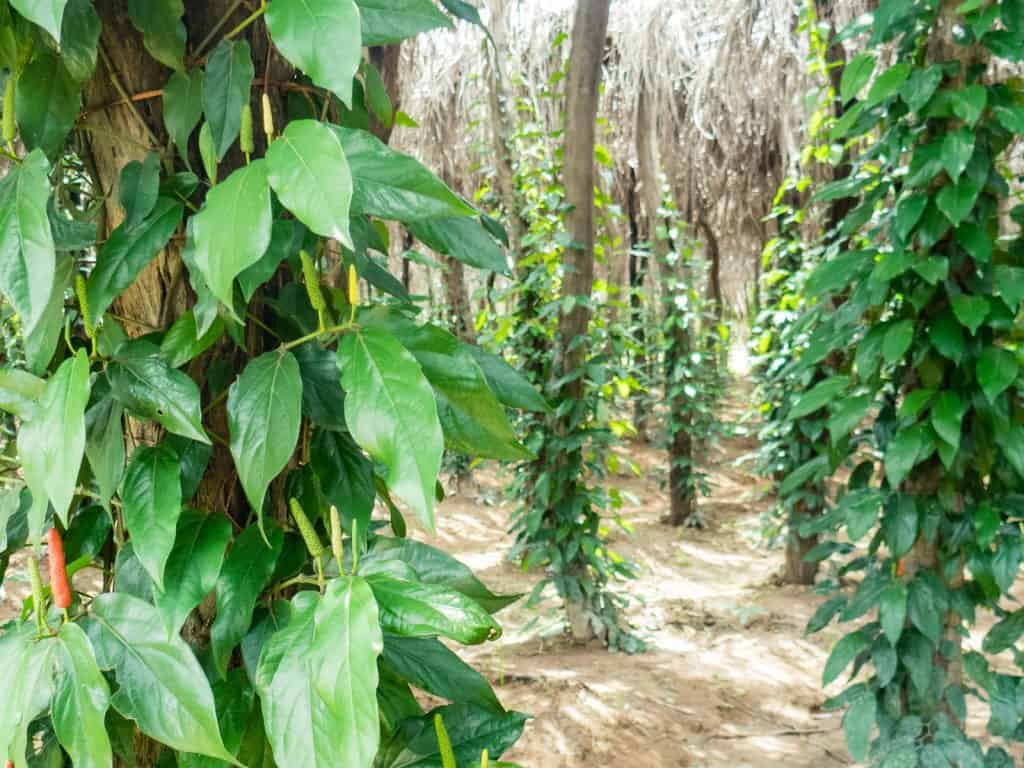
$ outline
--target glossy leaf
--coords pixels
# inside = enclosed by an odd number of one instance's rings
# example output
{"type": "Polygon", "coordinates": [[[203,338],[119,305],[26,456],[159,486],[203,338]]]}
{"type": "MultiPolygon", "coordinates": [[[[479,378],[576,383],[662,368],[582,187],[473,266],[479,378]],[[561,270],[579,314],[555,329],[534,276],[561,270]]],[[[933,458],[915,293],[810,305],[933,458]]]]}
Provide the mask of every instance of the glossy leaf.
{"type": "Polygon", "coordinates": [[[48,176],[50,167],[42,151],[37,150],[30,153],[20,164],[9,170],[0,183],[0,289],[20,317],[26,333],[30,333],[38,324],[51,297],[56,267],[56,256],[46,206],[50,191],[48,176]]]}
{"type": "Polygon", "coordinates": [[[297,444],[301,420],[302,381],[298,364],[292,353],[274,350],[251,361],[230,389],[227,406],[231,453],[239,472],[239,477],[250,504],[262,521],[262,511],[266,490],[270,483],[286,466],[297,444]]]}
{"type": "Polygon", "coordinates": [[[469,702],[496,712],[504,712],[489,682],[478,672],[436,638],[424,638],[404,637],[389,634],[384,636],[383,664],[390,670],[419,689],[453,702],[469,702]]]}
{"type": "Polygon", "coordinates": [[[125,526],[130,534],[136,556],[160,590],[164,589],[164,569],[175,543],[177,524],[182,509],[182,498],[177,455],[165,444],[154,447],[145,446],[135,449],[127,468],[120,495],[125,526]]]}
{"type": "Polygon", "coordinates": [[[128,0],[128,15],[136,29],[143,33],[143,43],[148,52],[159,62],[177,70],[182,69],[187,35],[183,21],[184,7],[182,0],[128,0]]]}
{"type": "Polygon", "coordinates": [[[386,482],[389,489],[416,512],[430,529],[434,524],[434,490],[443,451],[443,435],[432,390],[414,357],[386,332],[371,328],[346,334],[338,346],[338,358],[342,384],[347,394],[345,404],[346,421],[354,439],[370,456],[387,467],[386,482]]]}
{"type": "Polygon", "coordinates": [[[467,344],[463,347],[475,360],[484,374],[488,385],[503,405],[521,410],[545,413],[550,412],[551,408],[537,389],[515,368],[507,363],[503,358],[485,351],[474,345],[467,344]]]}
{"type": "Polygon", "coordinates": [[[91,0],[69,0],[65,8],[61,26],[60,46],[62,59],[65,67],[72,78],[79,82],[85,82],[92,77],[97,61],[97,50],[101,29],[101,22],[91,0]]]}
{"type": "Polygon", "coordinates": [[[203,513],[193,509],[187,509],[182,512],[177,524],[173,548],[166,562],[164,584],[164,589],[154,591],[154,601],[169,635],[177,634],[190,613],[215,587],[232,530],[230,523],[223,515],[203,513]]]}
{"type": "Polygon", "coordinates": [[[114,397],[107,395],[91,406],[85,413],[86,431],[85,452],[99,491],[100,501],[109,512],[111,499],[119,486],[125,467],[125,450],[123,430],[123,407],[114,397]]]}
{"type": "Polygon", "coordinates": [[[89,639],[77,624],[69,622],[62,624],[57,636],[56,660],[59,671],[56,680],[52,705],[52,719],[55,733],[76,767],[87,768],[109,768],[112,761],[112,750],[105,723],[105,717],[110,701],[109,687],[98,667],[89,639]]]}
{"type": "Polygon", "coordinates": [[[184,161],[189,165],[189,138],[202,117],[203,109],[203,72],[197,69],[190,73],[181,71],[174,72],[163,88],[163,117],[165,126],[184,161]]]}
{"type": "Polygon", "coordinates": [[[940,437],[953,447],[959,447],[963,414],[963,407],[959,395],[952,391],[945,391],[940,394],[932,408],[931,417],[931,423],[940,437]]]}
{"type": "Polygon", "coordinates": [[[477,644],[500,637],[501,628],[480,605],[458,592],[442,586],[404,580],[381,574],[367,576],[379,606],[381,627],[388,632],[405,637],[424,637],[440,635],[464,644],[477,644]]]}
{"type": "Polygon", "coordinates": [[[369,214],[406,223],[429,218],[463,216],[472,216],[475,211],[418,161],[412,157],[393,150],[368,131],[337,126],[333,126],[343,148],[355,183],[352,204],[352,214],[369,214]]]}
{"type": "Polygon", "coordinates": [[[359,9],[353,0],[276,0],[268,6],[266,14],[267,27],[275,45],[288,60],[308,75],[315,84],[331,91],[348,106],[352,105],[353,81],[362,57],[362,46],[371,44],[361,40],[359,9]]]}
{"type": "Polygon", "coordinates": [[[233,308],[233,280],[245,269],[259,260],[270,244],[272,229],[272,217],[266,160],[255,160],[240,168],[210,190],[203,208],[193,219],[193,235],[195,246],[195,261],[212,293],[228,308],[233,308]]]}
{"type": "Polygon", "coordinates": [[[87,282],[87,292],[91,311],[97,319],[104,314],[117,296],[130,286],[142,271],[160,252],[170,240],[182,219],[184,207],[181,203],[162,197],[157,200],[149,215],[133,228],[127,220],[113,231],[98,253],[95,267],[87,282]]]}
{"type": "Polygon", "coordinates": [[[317,425],[333,430],[345,430],[344,411],[344,394],[340,384],[340,373],[335,353],[318,344],[303,344],[294,350],[294,355],[299,365],[302,381],[302,412],[317,425]]]}
{"type": "Polygon", "coordinates": [[[204,443],[211,443],[202,426],[200,395],[196,383],[185,374],[172,368],[159,355],[159,349],[142,342],[135,342],[122,347],[107,368],[107,374],[113,393],[125,408],[142,417],[155,419],[170,432],[204,443]]]}
{"type": "Polygon", "coordinates": [[[124,716],[135,721],[142,732],[175,750],[193,752],[228,761],[234,761],[221,741],[213,695],[202,668],[183,639],[178,636],[168,638],[156,608],[138,599],[122,593],[104,593],[93,599],[86,628],[101,669],[114,671],[119,687],[112,700],[113,706],[124,716]]]}
{"type": "Polygon", "coordinates": [[[46,382],[38,377],[16,368],[2,368],[0,372],[0,409],[23,419],[30,417],[40,396],[44,390],[46,382]]]}
{"type": "Polygon", "coordinates": [[[374,46],[395,43],[433,29],[452,26],[451,21],[429,0],[357,0],[362,22],[363,46],[374,46]]]}
{"type": "Polygon", "coordinates": [[[221,160],[240,134],[242,107],[250,101],[251,82],[255,74],[249,44],[244,40],[231,40],[223,39],[209,55],[202,84],[202,102],[217,160],[221,160]]]}
{"type": "Polygon", "coordinates": [[[28,768],[25,760],[28,744],[28,726],[35,717],[44,712],[49,702],[52,688],[52,666],[55,644],[51,641],[36,642],[35,627],[29,623],[7,627],[0,637],[0,658],[4,658],[4,664],[0,665],[0,683],[3,687],[4,694],[0,699],[0,758],[14,759],[16,768],[28,768]]]}
{"type": "Polygon", "coordinates": [[[349,230],[350,205],[352,197],[352,177],[339,139],[329,127],[315,120],[296,120],[288,123],[283,133],[272,142],[266,153],[269,183],[282,204],[313,232],[324,237],[336,239],[351,248],[352,240],[349,230]]]}
{"type": "Polygon", "coordinates": [[[20,15],[47,31],[55,41],[59,41],[61,37],[62,20],[68,0],[11,0],[10,4],[20,15]]]}
{"type": "Polygon", "coordinates": [[[89,397],[89,363],[85,350],[79,350],[76,355],[65,360],[49,380],[30,419],[21,425],[18,433],[17,444],[26,482],[33,495],[33,508],[31,530],[34,541],[42,532],[43,517],[48,499],[62,521],[67,522],[68,511],[74,496],[85,447],[85,410],[89,397]]]}
{"type": "Polygon", "coordinates": [[[992,402],[1003,392],[1013,384],[1019,371],[1019,365],[1015,355],[1010,351],[997,347],[987,347],[981,355],[977,363],[976,373],[978,382],[987,399],[992,402]]]}
{"type": "Polygon", "coordinates": [[[824,407],[834,401],[849,385],[849,378],[845,376],[834,376],[817,384],[802,396],[791,409],[789,416],[792,419],[802,418],[824,407]]]}
{"type": "Polygon", "coordinates": [[[867,757],[871,731],[875,723],[877,708],[877,702],[874,694],[868,693],[855,700],[844,715],[843,724],[847,745],[851,755],[858,762],[862,761],[867,757]]]}
{"type": "MultiPolygon", "coordinates": [[[[28,150],[41,149],[49,158],[56,158],[60,153],[79,113],[80,86],[66,69],[61,58],[47,52],[38,56],[26,66],[19,77],[16,91],[15,110],[21,138],[28,150]]],[[[31,0],[42,6],[50,0],[31,0]]]]}
{"type": "Polygon", "coordinates": [[[154,153],[148,153],[143,161],[131,161],[122,168],[119,186],[119,199],[126,214],[124,225],[130,229],[135,227],[152,212],[159,194],[160,172],[159,157],[154,153]]]}
{"type": "Polygon", "coordinates": [[[425,244],[437,252],[448,255],[470,266],[503,274],[510,273],[506,257],[498,243],[488,234],[478,219],[465,217],[423,220],[412,223],[409,227],[411,233],[425,244]]]}
{"type": "Polygon", "coordinates": [[[347,433],[329,430],[317,430],[310,447],[310,463],[319,480],[324,498],[339,509],[347,529],[351,532],[350,521],[358,520],[360,538],[364,543],[370,528],[370,521],[376,494],[372,463],[347,433]]]}
{"type": "Polygon", "coordinates": [[[283,546],[283,532],[271,521],[265,525],[268,545],[258,527],[250,526],[245,528],[232,545],[217,580],[216,587],[217,615],[210,632],[212,656],[217,670],[222,678],[226,675],[228,663],[233,650],[249,630],[256,601],[270,580],[283,546]]]}

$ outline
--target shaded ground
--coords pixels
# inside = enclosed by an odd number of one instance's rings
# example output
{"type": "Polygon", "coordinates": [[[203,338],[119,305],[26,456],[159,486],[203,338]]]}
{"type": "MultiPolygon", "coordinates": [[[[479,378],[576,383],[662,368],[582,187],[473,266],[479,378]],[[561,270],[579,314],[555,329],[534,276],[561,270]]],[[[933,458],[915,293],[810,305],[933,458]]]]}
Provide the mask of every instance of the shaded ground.
{"type": "MultiPolygon", "coordinates": [[[[632,445],[626,451],[643,468],[643,476],[614,479],[628,498],[622,514],[635,530],[632,538],[617,532],[612,547],[641,565],[642,574],[628,589],[634,598],[628,616],[649,644],[648,652],[636,655],[611,654],[597,646],[579,649],[552,635],[560,613],[554,599],[543,605],[540,615],[517,604],[499,615],[507,633],[497,642],[469,651],[474,661],[494,682],[505,706],[534,714],[520,743],[505,758],[531,767],[642,764],[647,768],[686,766],[778,766],[816,768],[851,764],[844,747],[839,716],[817,711],[825,697],[818,682],[828,649],[840,634],[834,629],[806,639],[802,629],[820,601],[810,590],[777,585],[783,553],[761,548],[759,517],[765,507],[756,480],[734,464],[754,446],[749,438],[732,437],[709,449],[702,462],[712,484],[712,496],[701,504],[707,528],[678,530],[658,522],[668,509],[668,497],[658,484],[665,456],[654,448],[632,445]]],[[[497,475],[478,472],[479,491],[447,500],[439,514],[439,544],[467,562],[493,589],[528,592],[537,578],[504,559],[511,542],[505,533],[510,509],[496,502],[505,484],[497,475]]],[[[734,419],[740,406],[726,408],[734,419]]]]}

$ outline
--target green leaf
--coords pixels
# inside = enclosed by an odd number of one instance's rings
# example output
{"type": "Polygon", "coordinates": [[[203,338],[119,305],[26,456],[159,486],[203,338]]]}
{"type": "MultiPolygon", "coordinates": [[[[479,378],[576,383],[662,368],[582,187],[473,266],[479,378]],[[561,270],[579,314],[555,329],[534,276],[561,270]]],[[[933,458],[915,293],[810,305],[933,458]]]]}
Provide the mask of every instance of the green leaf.
{"type": "Polygon", "coordinates": [[[267,488],[271,482],[286,466],[297,444],[301,422],[302,381],[297,361],[290,352],[274,350],[251,361],[230,389],[227,406],[231,453],[239,472],[239,478],[251,506],[262,522],[263,504],[267,488]]]}
{"type": "Polygon", "coordinates": [[[112,750],[105,723],[105,717],[110,701],[109,687],[98,667],[88,637],[78,625],[72,622],[65,622],[58,631],[56,657],[60,672],[57,676],[52,705],[52,722],[57,738],[70,755],[73,766],[84,768],[108,768],[112,763],[112,750]]]}
{"type": "Polygon", "coordinates": [[[873,54],[861,53],[854,57],[843,69],[840,90],[841,99],[844,103],[852,100],[860,93],[873,74],[876,64],[876,59],[873,54]]]}
{"type": "Polygon", "coordinates": [[[353,438],[374,459],[388,467],[385,480],[389,489],[417,513],[430,530],[434,527],[434,491],[443,452],[443,436],[433,392],[414,357],[386,332],[372,328],[349,333],[342,338],[337,350],[342,385],[346,391],[345,417],[353,438]]]}
{"type": "Polygon", "coordinates": [[[478,672],[436,638],[424,638],[404,637],[389,634],[384,636],[383,664],[391,671],[417,688],[452,702],[469,702],[496,712],[504,711],[489,682],[478,672]]]}
{"type": "Polygon", "coordinates": [[[148,52],[159,62],[173,69],[180,70],[183,66],[187,33],[182,18],[184,11],[184,3],[180,0],[128,0],[128,14],[135,28],[143,33],[143,43],[148,52]]]}
{"type": "Polygon", "coordinates": [[[963,334],[961,326],[951,311],[947,311],[934,319],[929,330],[929,339],[933,347],[942,355],[956,362],[960,360],[963,354],[964,344],[963,334]]]}
{"type": "Polygon", "coordinates": [[[1024,610],[1018,610],[1010,614],[995,624],[989,631],[984,639],[982,647],[986,654],[997,654],[1012,648],[1024,632],[1024,610]]]}
{"type": "Polygon", "coordinates": [[[988,232],[973,221],[966,221],[958,227],[955,234],[957,242],[978,262],[985,263],[991,262],[992,250],[992,241],[988,232]]]}
{"type": "Polygon", "coordinates": [[[130,229],[135,227],[149,215],[156,203],[159,192],[160,174],[159,156],[152,152],[147,154],[143,162],[131,161],[122,168],[119,186],[119,200],[126,213],[124,225],[130,229]]]}
{"type": "Polygon", "coordinates": [[[314,233],[340,241],[349,248],[353,247],[349,224],[353,184],[349,166],[337,135],[326,125],[314,120],[296,120],[288,123],[283,133],[272,142],[266,153],[269,183],[283,205],[314,233]]]}
{"type": "Polygon", "coordinates": [[[86,433],[85,452],[99,491],[99,502],[110,512],[110,500],[119,486],[125,467],[125,453],[122,406],[113,396],[107,395],[98,400],[85,413],[86,433]]]}
{"type": "Polygon", "coordinates": [[[952,93],[952,106],[954,114],[973,128],[977,123],[986,106],[988,93],[985,87],[979,84],[971,84],[952,93]]]}
{"type": "Polygon", "coordinates": [[[229,309],[233,307],[233,280],[245,269],[260,260],[270,243],[273,225],[267,162],[260,158],[234,171],[227,179],[213,187],[208,194],[203,209],[193,217],[193,234],[195,245],[195,262],[213,294],[229,309]]]}
{"type": "Polygon", "coordinates": [[[988,317],[990,310],[989,301],[985,296],[962,294],[952,298],[952,308],[956,319],[974,335],[988,317]]]}
{"type": "Polygon", "coordinates": [[[405,580],[382,574],[375,574],[367,577],[380,609],[380,624],[385,631],[405,637],[426,637],[440,635],[466,645],[477,644],[500,637],[502,629],[479,604],[458,592],[443,586],[405,580]]]}
{"type": "Polygon", "coordinates": [[[384,82],[378,69],[368,59],[363,62],[363,74],[365,85],[366,101],[378,121],[384,126],[390,127],[393,121],[394,107],[384,82]]]}
{"type": "Polygon", "coordinates": [[[872,396],[866,394],[853,397],[843,398],[836,403],[828,423],[828,429],[833,441],[840,439],[851,432],[862,421],[872,402],[872,396]]]}
{"type": "Polygon", "coordinates": [[[913,270],[925,280],[929,285],[936,285],[944,280],[948,277],[949,269],[949,263],[947,258],[940,256],[930,256],[914,262],[913,270]]]}
{"type": "Polygon", "coordinates": [[[239,535],[229,552],[217,580],[216,587],[216,618],[211,628],[211,651],[216,668],[222,678],[226,677],[228,662],[234,648],[249,630],[256,601],[272,577],[277,560],[282,550],[284,538],[281,529],[269,520],[265,526],[269,547],[257,526],[247,526],[239,535]]]}
{"type": "Polygon", "coordinates": [[[822,408],[836,400],[839,396],[847,390],[850,382],[849,377],[841,375],[837,375],[820,382],[800,396],[790,411],[789,418],[796,419],[804,417],[822,408]]]}
{"type": "Polygon", "coordinates": [[[154,447],[143,446],[135,450],[127,467],[121,491],[122,512],[126,528],[130,534],[136,556],[159,589],[164,590],[164,572],[166,563],[174,546],[177,522],[181,512],[182,498],[177,455],[165,444],[154,447]]]}
{"type": "Polygon", "coordinates": [[[27,768],[25,757],[28,751],[28,730],[30,723],[47,709],[52,688],[54,642],[47,640],[37,642],[35,628],[28,622],[5,629],[0,638],[0,657],[5,661],[0,667],[0,683],[3,687],[4,696],[0,698],[0,759],[6,756],[17,761],[17,768],[27,768]]]}
{"type": "Polygon", "coordinates": [[[32,413],[40,396],[45,388],[45,381],[25,371],[14,368],[0,368],[0,409],[26,420],[32,413]]]}
{"type": "Polygon", "coordinates": [[[209,121],[204,121],[201,127],[198,139],[198,147],[204,170],[208,177],[211,184],[216,184],[218,180],[218,170],[216,153],[216,149],[209,121]]]}
{"type": "Polygon", "coordinates": [[[887,506],[882,528],[883,534],[891,556],[899,558],[909,551],[917,539],[919,527],[919,513],[915,497],[907,494],[899,494],[887,506]]]}
{"type": "Polygon", "coordinates": [[[351,520],[358,521],[358,532],[361,540],[365,543],[376,494],[372,463],[347,433],[325,429],[317,431],[310,447],[310,463],[320,482],[324,498],[342,512],[343,523],[351,534],[351,520]]]}
{"type": "Polygon", "coordinates": [[[22,163],[11,168],[0,182],[0,290],[20,317],[25,333],[31,333],[39,323],[52,294],[56,268],[56,256],[46,206],[51,191],[48,179],[49,165],[42,151],[36,150],[25,157],[22,163]]]}
{"type": "Polygon", "coordinates": [[[958,181],[971,160],[975,149],[975,133],[966,127],[947,133],[943,141],[941,156],[943,165],[954,183],[958,181]]]}
{"type": "Polygon", "coordinates": [[[30,371],[40,375],[49,369],[63,335],[65,316],[64,308],[66,291],[72,287],[72,274],[77,271],[75,260],[69,253],[57,253],[55,272],[49,300],[43,309],[42,316],[33,330],[23,337],[26,368],[30,371]]]}
{"type": "Polygon", "coordinates": [[[974,522],[977,542],[979,547],[983,549],[989,547],[1000,527],[1002,521],[998,510],[991,503],[983,502],[974,511],[974,522]]]}
{"type": "Polygon", "coordinates": [[[495,613],[519,599],[520,595],[496,595],[479,580],[470,569],[446,552],[410,538],[376,537],[367,560],[374,558],[399,560],[409,565],[422,583],[446,586],[470,598],[491,613],[495,613]]]}
{"type": "Polygon", "coordinates": [[[973,209],[974,205],[978,198],[981,189],[969,180],[963,179],[957,184],[948,184],[942,188],[935,199],[937,206],[952,224],[958,225],[966,219],[973,209]]]}
{"type": "Polygon", "coordinates": [[[894,322],[887,327],[882,344],[882,354],[885,361],[890,364],[894,364],[906,354],[913,340],[914,330],[913,320],[906,319],[894,322]]]}
{"type": "Polygon", "coordinates": [[[1011,311],[1016,312],[1021,302],[1024,298],[1024,268],[1004,265],[996,265],[994,269],[994,284],[999,294],[1011,311]]]}
{"type": "Polygon", "coordinates": [[[902,198],[897,205],[894,226],[897,236],[901,242],[908,242],[913,231],[919,221],[928,203],[928,196],[921,194],[911,194],[902,198]]]}
{"type": "Polygon", "coordinates": [[[59,155],[79,113],[80,86],[65,68],[61,59],[50,52],[38,56],[25,67],[18,79],[16,91],[15,108],[21,139],[29,150],[41,149],[48,157],[53,158],[59,155]]]}
{"type": "Polygon", "coordinates": [[[906,619],[907,605],[907,588],[902,582],[895,581],[882,590],[879,606],[879,619],[884,633],[890,644],[895,647],[903,631],[906,619]]]}
{"type": "Polygon", "coordinates": [[[842,719],[847,746],[853,759],[858,762],[864,761],[867,757],[870,744],[870,735],[875,723],[877,711],[877,701],[874,693],[868,693],[857,698],[851,705],[842,719]]]}
{"type": "Polygon", "coordinates": [[[362,46],[374,44],[361,39],[359,9],[353,0],[275,0],[268,7],[266,14],[267,27],[275,45],[290,62],[305,72],[315,84],[331,91],[339,97],[346,106],[352,107],[353,81],[362,59],[362,46]]]}
{"type": "Polygon", "coordinates": [[[272,226],[271,242],[260,260],[243,271],[238,277],[239,286],[246,302],[250,301],[257,289],[274,275],[280,265],[285,259],[297,257],[307,233],[305,227],[293,219],[276,219],[272,226]]]}
{"type": "Polygon", "coordinates": [[[113,393],[126,409],[143,418],[156,419],[167,431],[207,444],[211,443],[202,426],[200,395],[197,385],[188,375],[172,368],[159,355],[159,349],[144,342],[133,342],[122,346],[107,367],[107,374],[113,393]]]}
{"type": "Polygon", "coordinates": [[[433,29],[453,26],[448,17],[437,8],[431,0],[357,0],[362,23],[362,45],[367,46],[385,45],[395,43],[433,29]]]}
{"type": "Polygon", "coordinates": [[[31,533],[36,542],[41,532],[48,499],[61,520],[67,523],[69,509],[74,495],[85,446],[85,410],[90,393],[88,356],[81,348],[76,355],[64,361],[48,381],[31,418],[20,426],[17,439],[18,454],[22,462],[25,480],[33,496],[33,510],[31,520],[31,533]]]}
{"type": "Polygon", "coordinates": [[[115,229],[101,248],[96,258],[96,264],[87,282],[87,294],[91,311],[96,318],[101,317],[121,293],[131,285],[142,271],[167,245],[182,219],[184,208],[181,203],[162,197],[157,200],[150,214],[133,229],[127,220],[115,229]]]}
{"type": "Polygon", "coordinates": [[[62,19],[60,45],[62,59],[65,67],[73,79],[79,82],[85,82],[92,77],[97,61],[97,50],[101,29],[101,22],[91,0],[69,0],[62,19]]]}
{"type": "Polygon", "coordinates": [[[1019,370],[1019,365],[1015,355],[1011,352],[1000,347],[990,346],[984,350],[978,360],[976,370],[977,380],[989,402],[994,402],[996,398],[1013,384],[1017,377],[1019,370]]]}
{"type": "Polygon", "coordinates": [[[86,628],[101,669],[115,671],[119,687],[112,700],[113,706],[125,717],[134,720],[143,733],[175,750],[198,753],[230,762],[235,760],[223,745],[218,726],[213,694],[202,668],[181,636],[167,637],[156,608],[127,594],[105,593],[96,597],[91,604],[86,628]]]}
{"type": "Polygon", "coordinates": [[[884,461],[886,476],[891,488],[897,488],[908,475],[916,464],[924,446],[924,439],[920,428],[916,426],[900,431],[890,442],[886,449],[884,461]]]}
{"type": "Polygon", "coordinates": [[[828,456],[820,455],[810,459],[792,471],[784,478],[779,487],[780,496],[787,496],[810,482],[818,482],[824,475],[828,468],[828,456]]]}
{"type": "Polygon", "coordinates": [[[193,509],[185,509],[180,515],[174,540],[174,546],[166,562],[163,590],[158,589],[153,592],[154,601],[169,635],[177,635],[190,612],[215,588],[232,530],[230,522],[221,514],[206,514],[193,509]]]}
{"type": "Polygon", "coordinates": [[[962,421],[964,409],[959,395],[952,391],[944,391],[937,398],[931,412],[931,422],[938,435],[949,444],[955,448],[959,447],[962,421]]]}
{"type": "Polygon", "coordinates": [[[899,62],[880,74],[871,87],[867,99],[869,106],[876,105],[897,94],[907,81],[913,69],[911,64],[906,62],[899,62]]]}
{"type": "Polygon", "coordinates": [[[911,624],[915,627],[937,647],[941,643],[943,622],[944,601],[930,580],[919,575],[909,586],[908,603],[908,614],[911,624]]]}
{"type": "Polygon", "coordinates": [[[225,323],[219,315],[216,316],[211,326],[202,337],[198,336],[197,320],[195,310],[191,309],[178,318],[166,332],[160,346],[160,352],[171,368],[179,368],[202,354],[224,335],[225,323]]]}
{"type": "Polygon", "coordinates": [[[477,218],[456,217],[454,218],[440,218],[413,222],[409,226],[409,231],[426,245],[437,252],[451,256],[469,266],[505,274],[510,274],[505,254],[499,245],[488,233],[477,218]]]}
{"type": "Polygon", "coordinates": [[[203,110],[203,72],[197,68],[191,72],[177,71],[173,73],[163,88],[163,119],[168,134],[176,145],[183,160],[190,168],[189,151],[189,138],[202,116],[203,110]]]}
{"type": "Polygon", "coordinates": [[[471,343],[463,346],[480,366],[490,388],[495,394],[500,402],[506,406],[532,412],[549,413],[552,409],[536,388],[515,368],[507,363],[502,357],[487,352],[471,343]]]}
{"type": "Polygon", "coordinates": [[[332,126],[340,140],[354,180],[352,211],[354,215],[367,214],[408,223],[422,219],[473,215],[476,211],[463,201],[445,184],[413,157],[395,151],[367,131],[337,126],[332,126]]]}
{"type": "Polygon", "coordinates": [[[823,673],[822,682],[823,687],[827,686],[835,680],[857,656],[868,648],[869,642],[863,631],[857,630],[841,638],[834,646],[826,662],[823,673]]]}
{"type": "Polygon", "coordinates": [[[916,68],[901,90],[901,97],[907,104],[911,111],[918,112],[931,100],[942,81],[943,77],[942,67],[937,65],[922,69],[916,68]]]}
{"type": "MultiPolygon", "coordinates": [[[[231,40],[223,39],[209,55],[202,83],[202,102],[217,160],[221,160],[240,134],[242,108],[250,102],[250,87],[255,74],[248,42],[244,40],[231,40]]],[[[267,17],[271,14],[273,10],[268,10],[267,17]]]]}
{"type": "Polygon", "coordinates": [[[61,35],[62,20],[68,0],[11,0],[10,4],[20,15],[47,31],[55,41],[60,41],[61,35]]]}

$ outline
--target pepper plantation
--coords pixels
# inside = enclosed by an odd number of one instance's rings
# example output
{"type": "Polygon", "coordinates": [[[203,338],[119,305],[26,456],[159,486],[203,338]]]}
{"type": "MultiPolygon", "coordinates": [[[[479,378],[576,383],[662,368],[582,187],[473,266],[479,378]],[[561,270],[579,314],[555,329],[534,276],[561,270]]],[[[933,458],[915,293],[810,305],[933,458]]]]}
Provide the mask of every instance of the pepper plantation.
{"type": "Polygon", "coordinates": [[[1003,768],[1024,764],[1024,319],[1024,0],[0,0],[0,758],[10,768],[327,768],[454,768],[588,766],[1003,768]]]}

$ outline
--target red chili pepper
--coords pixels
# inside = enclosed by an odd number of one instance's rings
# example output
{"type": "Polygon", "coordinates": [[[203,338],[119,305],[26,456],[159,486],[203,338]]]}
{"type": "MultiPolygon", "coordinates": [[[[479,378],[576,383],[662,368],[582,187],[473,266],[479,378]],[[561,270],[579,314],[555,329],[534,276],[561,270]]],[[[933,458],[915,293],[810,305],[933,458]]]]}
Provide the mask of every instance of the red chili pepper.
{"type": "Polygon", "coordinates": [[[896,574],[898,577],[902,577],[904,574],[904,559],[900,558],[897,563],[896,574]]]}
{"type": "Polygon", "coordinates": [[[63,611],[71,606],[71,593],[70,586],[66,571],[66,566],[63,542],[59,531],[54,527],[49,530],[48,534],[49,556],[49,573],[51,590],[54,605],[63,611]]]}

